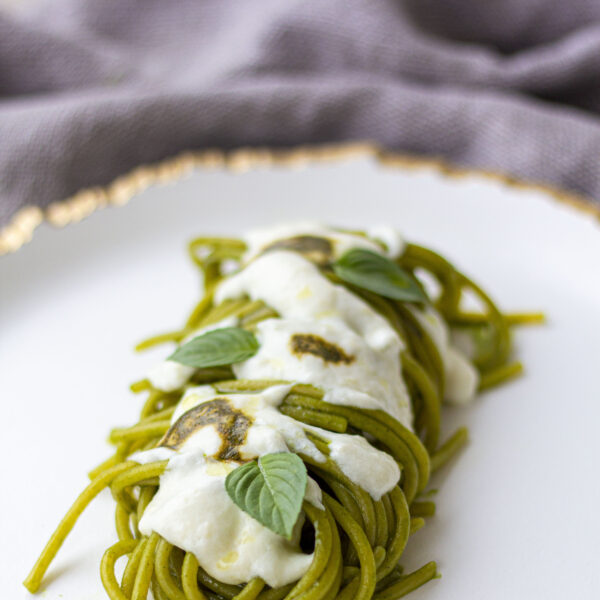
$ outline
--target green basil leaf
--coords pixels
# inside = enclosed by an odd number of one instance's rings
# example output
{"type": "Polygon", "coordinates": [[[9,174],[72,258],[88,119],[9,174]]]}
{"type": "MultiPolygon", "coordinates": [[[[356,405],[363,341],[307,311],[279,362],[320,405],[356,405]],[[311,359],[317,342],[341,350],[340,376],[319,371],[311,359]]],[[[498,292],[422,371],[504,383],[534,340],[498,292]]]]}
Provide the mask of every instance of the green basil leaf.
{"type": "Polygon", "coordinates": [[[301,509],[307,485],[307,470],[302,460],[294,453],[282,452],[265,455],[254,461],[241,465],[227,475],[225,482],[226,491],[234,503],[241,509],[266,527],[290,540],[301,509]]]}
{"type": "Polygon", "coordinates": [[[374,252],[363,249],[352,249],[347,252],[332,265],[336,275],[345,282],[395,300],[410,302],[427,302],[428,300],[419,285],[411,275],[390,259],[374,252]]]}
{"type": "Polygon", "coordinates": [[[257,352],[259,345],[254,335],[249,331],[236,327],[228,327],[209,331],[192,339],[178,348],[168,359],[188,366],[197,368],[228,365],[243,361],[251,357],[257,352]]]}

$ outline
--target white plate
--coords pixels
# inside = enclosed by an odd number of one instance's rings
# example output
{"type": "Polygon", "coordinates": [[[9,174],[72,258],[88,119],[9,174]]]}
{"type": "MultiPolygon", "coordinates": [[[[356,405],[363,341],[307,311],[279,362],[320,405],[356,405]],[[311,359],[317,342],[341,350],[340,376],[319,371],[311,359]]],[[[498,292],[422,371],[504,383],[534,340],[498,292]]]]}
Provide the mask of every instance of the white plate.
{"type": "MultiPolygon", "coordinates": [[[[306,216],[353,228],[384,222],[395,225],[409,238],[440,250],[487,288],[505,309],[542,309],[549,315],[549,325],[520,331],[516,337],[517,354],[526,363],[526,377],[481,397],[472,407],[446,411],[446,431],[463,422],[471,428],[471,445],[432,484],[439,489],[437,514],[410,542],[403,561],[409,569],[435,558],[443,575],[410,597],[416,600],[539,598],[596,598],[600,585],[599,388],[600,358],[600,232],[594,219],[535,192],[511,189],[481,177],[449,180],[432,171],[385,170],[365,156],[335,164],[317,164],[301,169],[260,169],[236,175],[223,171],[200,171],[172,186],[149,189],[123,208],[99,211],[83,222],[58,231],[42,225],[31,244],[0,260],[0,366],[3,398],[0,580],[7,600],[28,597],[20,583],[59,519],[85,484],[87,470],[110,454],[105,438],[112,425],[133,423],[142,401],[126,388],[166,351],[136,356],[130,348],[148,334],[177,327],[199,296],[198,276],[184,254],[185,242],[195,234],[236,234],[247,228],[306,216]]],[[[106,492],[89,508],[58,555],[45,580],[43,599],[104,599],[98,572],[100,555],[114,539],[111,497],[106,492]]]]}

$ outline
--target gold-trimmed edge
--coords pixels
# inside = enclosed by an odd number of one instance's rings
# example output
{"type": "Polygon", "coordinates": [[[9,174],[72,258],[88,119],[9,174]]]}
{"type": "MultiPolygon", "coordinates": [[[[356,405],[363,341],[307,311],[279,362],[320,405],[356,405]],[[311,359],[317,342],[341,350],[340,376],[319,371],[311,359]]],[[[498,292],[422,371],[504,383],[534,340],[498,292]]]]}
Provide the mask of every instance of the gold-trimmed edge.
{"type": "Polygon", "coordinates": [[[359,157],[374,158],[384,167],[402,169],[431,169],[446,177],[459,178],[478,176],[493,180],[506,186],[531,191],[536,191],[578,210],[594,216],[600,220],[600,208],[591,203],[590,199],[543,184],[518,180],[505,174],[491,171],[463,168],[451,164],[441,159],[421,157],[390,151],[370,142],[349,143],[276,149],[261,147],[241,148],[229,151],[214,149],[184,152],[176,156],[151,165],[142,165],[119,177],[106,187],[94,187],[84,189],[63,201],[52,203],[44,210],[36,206],[27,206],[19,210],[8,225],[0,231],[0,256],[14,252],[31,240],[35,229],[44,221],[58,227],[78,222],[99,209],[109,205],[122,206],[135,196],[151,186],[173,182],[197,169],[228,169],[234,172],[242,172],[255,168],[275,166],[297,167],[316,162],[332,162],[359,157]]]}

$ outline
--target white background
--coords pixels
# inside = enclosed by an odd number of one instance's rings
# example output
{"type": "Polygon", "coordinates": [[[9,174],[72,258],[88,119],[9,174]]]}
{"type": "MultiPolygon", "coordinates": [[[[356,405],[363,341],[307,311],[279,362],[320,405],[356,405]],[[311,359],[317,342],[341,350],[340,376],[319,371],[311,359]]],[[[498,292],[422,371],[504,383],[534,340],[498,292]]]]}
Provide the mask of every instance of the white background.
{"type": "MultiPolygon", "coordinates": [[[[199,172],[175,185],[148,190],[125,207],[102,210],[81,223],[57,231],[43,225],[30,245],[0,260],[0,380],[2,387],[0,579],[4,598],[13,600],[29,597],[20,584],[58,521],[86,482],[86,471],[111,453],[105,440],[110,427],[134,422],[142,400],[126,389],[169,349],[136,357],[131,346],[147,335],[178,327],[200,295],[197,274],[185,255],[185,243],[191,236],[208,233],[236,234],[250,227],[303,217],[356,228],[378,223],[393,224],[409,238],[440,250],[486,287],[505,309],[545,310],[549,318],[547,326],[520,330],[515,339],[517,355],[526,363],[527,376],[498,390],[484,394],[470,408],[446,410],[446,432],[463,422],[471,429],[471,442],[464,452],[433,481],[439,511],[410,542],[403,561],[409,570],[435,558],[443,575],[410,597],[414,600],[535,599],[597,598],[600,587],[600,486],[598,481],[600,401],[600,230],[593,220],[537,193],[515,190],[475,177],[449,181],[430,171],[404,172],[377,167],[368,158],[298,170],[274,169],[235,175],[220,171],[199,172]]],[[[115,539],[110,495],[105,492],[84,515],[48,572],[43,599],[104,599],[98,572],[100,555],[115,539]]]]}

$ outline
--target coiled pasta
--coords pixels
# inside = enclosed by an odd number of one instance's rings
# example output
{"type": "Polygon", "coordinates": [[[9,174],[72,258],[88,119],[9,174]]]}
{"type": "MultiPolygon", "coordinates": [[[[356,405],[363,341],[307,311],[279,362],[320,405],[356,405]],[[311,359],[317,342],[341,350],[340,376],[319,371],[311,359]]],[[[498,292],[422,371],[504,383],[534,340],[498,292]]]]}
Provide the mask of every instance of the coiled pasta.
{"type": "MultiPolygon", "coordinates": [[[[238,586],[214,579],[199,565],[195,555],[173,545],[158,534],[143,535],[137,526],[158,488],[168,460],[140,464],[129,459],[134,453],[156,447],[170,427],[173,414],[183,390],[167,392],[157,389],[146,379],[132,385],[133,392],[146,394],[139,421],[132,426],[111,431],[110,440],[116,447],[114,455],[90,473],[91,481],[58,526],[24,583],[29,591],[36,592],[49,565],[85,507],[102,490],[108,486],[116,503],[115,522],[118,541],[104,552],[99,570],[104,587],[111,600],[142,600],[151,592],[156,600],[391,600],[405,595],[438,575],[434,561],[409,574],[398,565],[409,539],[434,512],[434,504],[421,498],[432,472],[444,466],[467,440],[467,430],[462,427],[441,444],[440,437],[445,378],[442,357],[431,335],[405,304],[346,283],[325,266],[322,275],[360,297],[389,322],[407,346],[401,357],[402,373],[408,387],[414,415],[414,432],[384,411],[327,403],[322,389],[308,384],[293,384],[278,408],[280,412],[304,424],[332,432],[365,435],[375,447],[391,455],[402,469],[400,483],[377,501],[353,481],[329,458],[322,462],[300,453],[310,476],[318,482],[322,490],[324,511],[305,501],[302,508],[308,523],[303,527],[302,544],[315,552],[311,565],[298,581],[272,589],[258,577],[238,586]],[[126,556],[126,566],[120,581],[115,574],[115,563],[126,556]]],[[[417,279],[424,270],[437,281],[440,291],[434,305],[449,326],[485,336],[486,342],[473,359],[480,374],[480,388],[487,388],[520,373],[521,363],[510,363],[510,326],[540,320],[540,315],[504,315],[483,290],[436,252],[409,243],[395,262],[417,279]],[[476,295],[483,309],[476,314],[460,308],[464,293],[476,295]]],[[[262,321],[277,316],[277,312],[263,301],[246,298],[215,302],[214,293],[228,261],[240,261],[247,247],[242,240],[200,237],[189,244],[190,257],[203,273],[205,292],[181,330],[153,337],[138,345],[139,351],[163,342],[180,342],[195,331],[234,316],[241,327],[251,331],[262,321]]],[[[229,394],[260,391],[280,381],[236,379],[230,366],[198,368],[191,377],[191,384],[211,384],[218,393],[229,394]]],[[[329,453],[327,442],[309,433],[310,441],[327,457],[329,453]]]]}

